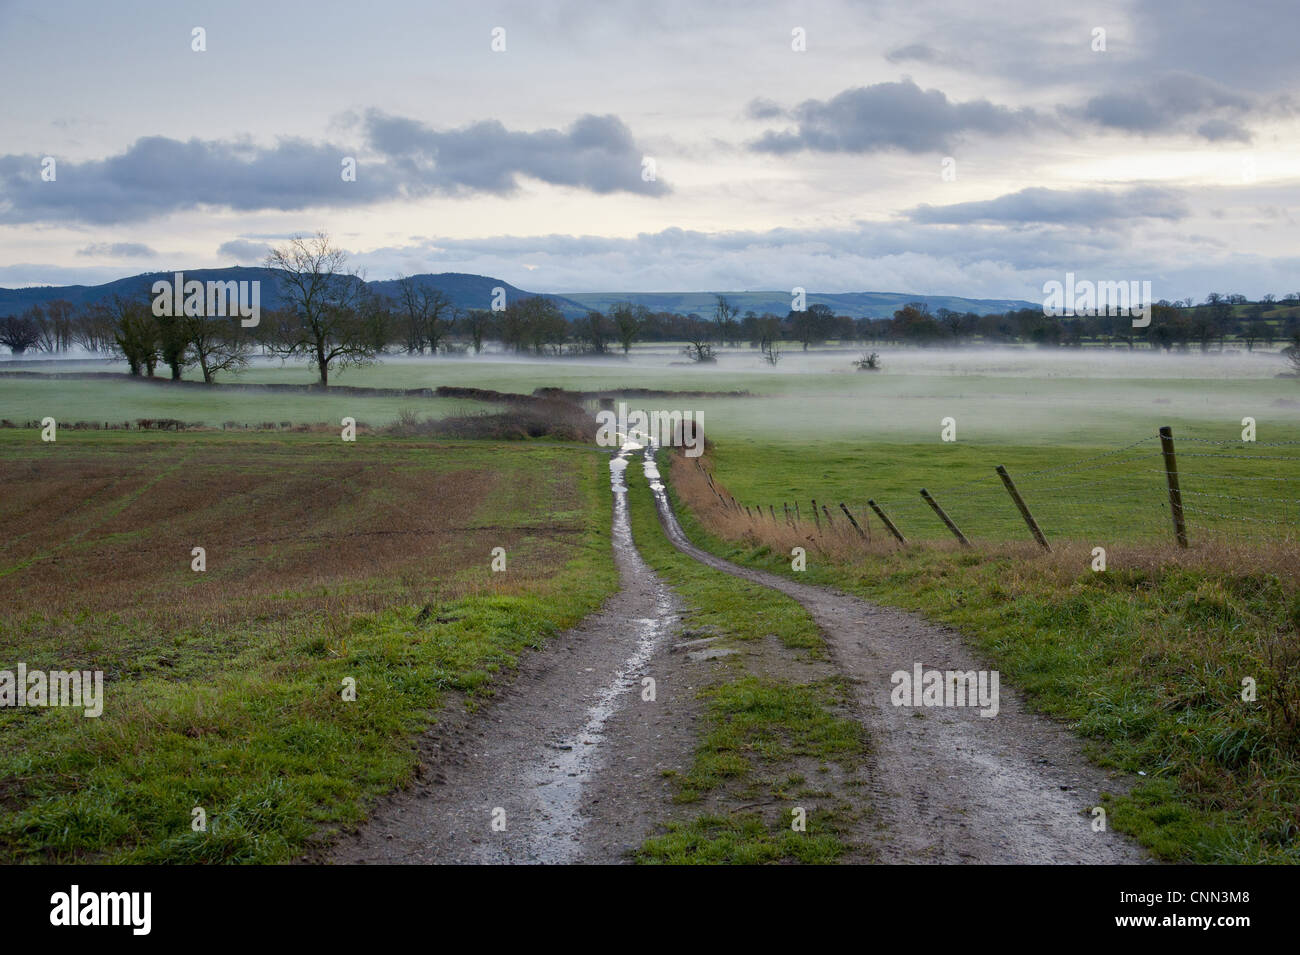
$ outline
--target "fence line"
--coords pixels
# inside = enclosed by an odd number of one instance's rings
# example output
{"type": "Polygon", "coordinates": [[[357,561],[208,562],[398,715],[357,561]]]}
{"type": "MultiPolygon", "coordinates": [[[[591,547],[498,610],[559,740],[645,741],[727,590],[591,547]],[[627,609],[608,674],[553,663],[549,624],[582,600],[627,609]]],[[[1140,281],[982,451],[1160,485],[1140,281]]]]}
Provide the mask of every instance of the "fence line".
{"type": "MultiPolygon", "coordinates": [[[[1286,528],[1288,538],[1300,527],[1300,456],[1250,451],[1254,448],[1300,448],[1300,441],[1248,442],[1174,436],[1170,431],[1162,451],[1161,436],[1155,433],[1115,449],[1065,464],[1002,476],[990,465],[988,478],[976,478],[946,487],[920,488],[920,499],[871,495],[866,505],[817,496],[811,521],[800,511],[799,502],[781,501],[785,523],[797,529],[835,535],[854,534],[869,541],[871,512],[884,519],[891,538],[901,545],[918,538],[954,534],[961,543],[990,536],[982,532],[996,526],[998,539],[1029,536],[1049,550],[1048,538],[1099,538],[1118,528],[1153,532],[1158,525],[1184,545],[1249,525],[1286,528]],[[1226,492],[1251,490],[1239,482],[1297,485],[1296,497],[1226,492]],[[1296,466],[1291,474],[1232,474],[1242,460],[1276,470],[1280,463],[1296,466]],[[832,521],[830,510],[838,506],[850,523],[832,521]],[[858,509],[868,530],[864,531],[852,515],[858,509]],[[1089,475],[1089,480],[1068,482],[1068,475],[1089,475]],[[1095,491],[1092,495],[1073,493],[1085,489],[1095,491]],[[1206,461],[1221,460],[1219,469],[1206,461]]],[[[738,501],[730,508],[709,471],[702,469],[720,506],[739,514],[750,510],[738,501]]],[[[757,503],[758,518],[780,524],[773,501],[757,503]]],[[[1276,486],[1259,490],[1283,491],[1276,486]]]]}

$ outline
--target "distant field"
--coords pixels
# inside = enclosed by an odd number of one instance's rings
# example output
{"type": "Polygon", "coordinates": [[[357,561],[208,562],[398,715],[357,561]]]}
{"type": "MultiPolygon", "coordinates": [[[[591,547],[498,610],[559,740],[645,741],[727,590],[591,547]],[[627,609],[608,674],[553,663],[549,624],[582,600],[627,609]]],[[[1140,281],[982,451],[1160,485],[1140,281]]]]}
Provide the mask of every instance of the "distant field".
{"type": "MultiPolygon", "coordinates": [[[[35,377],[0,377],[0,417],[19,423],[51,416],[64,425],[79,422],[119,424],[145,418],[171,418],[208,427],[220,427],[227,422],[256,427],[265,424],[338,424],[343,417],[352,417],[362,424],[378,426],[392,422],[404,408],[418,407],[423,416],[436,417],[477,412],[490,407],[480,402],[457,399],[410,399],[395,397],[350,395],[345,389],[332,394],[264,392],[216,388],[170,388],[164,383],[136,381],[124,375],[118,378],[68,379],[35,377]]],[[[393,387],[382,383],[371,387],[393,387]]]]}
{"type": "MultiPolygon", "coordinates": [[[[882,501],[916,539],[943,538],[947,532],[917,495],[922,486],[930,489],[969,536],[1020,540],[1026,533],[992,468],[999,463],[1011,470],[1050,537],[1151,539],[1169,535],[1170,521],[1155,433],[1160,425],[1172,425],[1179,445],[1192,528],[1229,527],[1270,534],[1296,526],[1300,486],[1291,442],[1300,440],[1300,379],[1277,377],[1286,364],[1276,353],[1163,354],[1122,349],[961,351],[885,350],[880,373],[853,371],[854,351],[829,348],[789,352],[776,368],[764,366],[751,348],[724,349],[716,366],[686,366],[670,345],[642,345],[630,359],[397,358],[337,375],[338,385],[414,389],[449,385],[528,393],[542,386],[585,391],[640,389],[748,393],[748,397],[672,397],[635,400],[633,406],[694,412],[714,443],[718,476],[744,503],[767,506],[816,499],[862,507],[870,497],[882,501]],[[1232,451],[1246,417],[1256,419],[1258,443],[1232,451]],[[941,421],[955,419],[956,441],[941,441],[941,421]],[[1139,441],[1131,454],[1111,454],[1139,441]]],[[[232,390],[178,389],[114,379],[84,381],[0,377],[0,416],[13,420],[172,417],[219,426],[221,422],[336,422],[345,415],[380,426],[407,409],[430,418],[482,410],[481,402],[332,393],[281,394],[232,390]]],[[[240,383],[311,383],[310,368],[269,363],[228,377],[240,383]]]]}
{"type": "Polygon", "coordinates": [[[0,861],[283,861],[304,848],[319,830],[358,819],[366,800],[407,780],[417,760],[411,739],[450,692],[489,693],[491,677],[528,647],[596,609],[616,584],[608,543],[608,479],[603,456],[557,447],[363,438],[350,445],[329,434],[62,432],[56,444],[42,444],[33,430],[0,430],[0,668],[103,670],[106,700],[99,719],[64,709],[0,709],[0,861]],[[207,835],[191,831],[191,809],[202,806],[213,826],[207,835]],[[506,572],[490,571],[493,547],[506,549],[506,572]],[[193,571],[191,550],[205,547],[207,571],[193,571]],[[346,677],[356,679],[357,702],[341,701],[346,677]]]}
{"type": "MultiPolygon", "coordinates": [[[[717,365],[686,366],[669,346],[643,346],[634,351],[632,360],[511,360],[499,356],[413,360],[394,358],[374,366],[342,372],[333,379],[339,386],[417,389],[449,385],[528,393],[541,386],[586,390],[638,388],[751,393],[751,398],[681,399],[680,409],[700,412],[710,437],[774,442],[820,440],[929,444],[938,441],[941,418],[957,418],[959,442],[1093,446],[1131,441],[1151,431],[1152,422],[1212,430],[1218,437],[1247,414],[1259,420],[1262,440],[1270,427],[1300,427],[1300,380],[1274,377],[1287,367],[1277,354],[1168,355],[1097,349],[1065,352],[1018,349],[976,352],[884,351],[881,373],[854,372],[855,350],[791,351],[776,368],[765,367],[752,349],[725,349],[717,365]]],[[[171,417],[217,425],[227,420],[249,423],[290,420],[296,423],[335,422],[345,414],[377,425],[392,421],[404,407],[434,417],[477,408],[476,402],[334,394],[292,394],[165,387],[126,381],[39,380],[0,376],[0,418],[27,420],[52,415],[64,419],[171,417]]],[[[314,375],[306,366],[268,363],[222,379],[231,382],[312,384],[314,375]]]]}

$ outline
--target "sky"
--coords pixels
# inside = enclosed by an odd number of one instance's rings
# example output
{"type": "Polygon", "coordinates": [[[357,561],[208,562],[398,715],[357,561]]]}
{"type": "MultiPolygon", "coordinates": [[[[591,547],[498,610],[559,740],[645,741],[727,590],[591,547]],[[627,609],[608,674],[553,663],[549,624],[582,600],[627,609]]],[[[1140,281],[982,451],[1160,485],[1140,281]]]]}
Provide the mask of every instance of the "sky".
{"type": "Polygon", "coordinates": [[[1211,290],[1255,296],[1300,291],[1300,106],[1296,0],[1084,0],[876,0],[767,4],[764,0],[532,2],[92,2],[0,0],[0,285],[93,284],[146,271],[262,264],[268,248],[293,235],[326,231],[369,279],[448,270],[491,275],[530,291],[862,290],[1040,300],[1049,280],[1150,281],[1155,299],[1203,299],[1211,290]]]}

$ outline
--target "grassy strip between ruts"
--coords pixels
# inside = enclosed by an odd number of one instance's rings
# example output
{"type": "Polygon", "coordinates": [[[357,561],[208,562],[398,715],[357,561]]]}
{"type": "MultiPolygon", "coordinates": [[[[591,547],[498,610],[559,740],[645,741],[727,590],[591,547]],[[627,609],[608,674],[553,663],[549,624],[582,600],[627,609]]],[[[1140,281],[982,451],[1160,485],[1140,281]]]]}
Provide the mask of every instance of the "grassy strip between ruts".
{"type": "Polygon", "coordinates": [[[684,528],[696,543],[727,559],[923,613],[956,628],[1045,714],[1068,721],[1088,742],[1089,755],[1100,765],[1135,775],[1131,793],[1109,800],[1110,825],[1135,836],[1161,859],[1197,863],[1300,863],[1300,601],[1295,578],[1278,559],[1208,550],[1198,558],[1156,553],[1113,553],[1106,572],[1090,571],[1090,545],[1062,543],[1050,557],[1026,547],[988,547],[969,552],[939,547],[874,547],[855,554],[838,547],[821,553],[810,541],[807,572],[793,573],[782,529],[745,531],[741,539],[725,539],[710,530],[710,492],[695,486],[694,463],[675,458],[670,487],[684,528]],[[690,485],[694,512],[676,498],[683,485],[690,485]],[[1258,700],[1243,700],[1243,680],[1254,681],[1258,700]]]}
{"type": "Polygon", "coordinates": [[[12,862],[168,862],[266,863],[287,861],[339,826],[359,822],[369,800],[409,780],[419,757],[413,741],[452,692],[463,693],[468,704],[491,690],[494,673],[513,666],[517,655],[597,610],[618,585],[610,555],[607,469],[604,456],[542,451],[547,467],[572,472],[579,530],[553,575],[515,587],[506,582],[483,592],[433,600],[426,609],[399,603],[322,626],[319,615],[258,616],[236,622],[226,631],[197,640],[177,634],[165,671],[137,673],[104,687],[110,703],[97,720],[68,709],[23,709],[4,714],[0,758],[0,860],[12,862]],[[356,702],[343,702],[341,691],[347,678],[355,680],[356,702]],[[194,829],[195,809],[203,809],[207,831],[194,829]]]}
{"type": "Polygon", "coordinates": [[[642,557],[680,594],[687,606],[684,637],[712,636],[741,651],[716,663],[711,682],[699,691],[707,703],[693,765],[676,782],[678,804],[702,806],[698,816],[668,823],[661,834],[649,838],[635,855],[641,863],[829,863],[848,856],[866,857],[854,834],[866,815],[861,779],[869,744],[863,727],[852,715],[851,693],[825,661],[824,642],[809,615],[792,599],[700,564],[677,551],[662,533],[645,480],[635,466],[628,468],[629,502],[634,537],[642,557]],[[796,807],[806,811],[806,829],[798,832],[792,825],[796,807]]]}

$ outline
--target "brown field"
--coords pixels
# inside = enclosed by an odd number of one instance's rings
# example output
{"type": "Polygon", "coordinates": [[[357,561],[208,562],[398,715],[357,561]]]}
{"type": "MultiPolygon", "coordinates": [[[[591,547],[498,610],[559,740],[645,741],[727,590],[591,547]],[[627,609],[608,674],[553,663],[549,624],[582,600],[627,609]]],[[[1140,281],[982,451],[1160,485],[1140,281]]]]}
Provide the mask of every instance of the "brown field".
{"type": "Polygon", "coordinates": [[[192,627],[200,620],[221,631],[240,621],[321,611],[331,616],[448,598],[486,589],[516,588],[552,574],[565,557],[566,542],[584,527],[573,470],[538,460],[551,452],[364,438],[354,446],[325,435],[232,437],[209,435],[68,437],[55,447],[8,442],[0,448],[0,527],[0,630],[25,631],[38,618],[43,630],[147,618],[151,628],[192,627]],[[493,575],[489,568],[491,549],[506,548],[509,575],[493,575]],[[205,547],[207,572],[191,570],[191,550],[205,547]]]}

